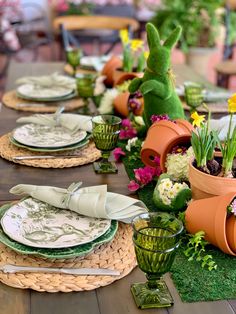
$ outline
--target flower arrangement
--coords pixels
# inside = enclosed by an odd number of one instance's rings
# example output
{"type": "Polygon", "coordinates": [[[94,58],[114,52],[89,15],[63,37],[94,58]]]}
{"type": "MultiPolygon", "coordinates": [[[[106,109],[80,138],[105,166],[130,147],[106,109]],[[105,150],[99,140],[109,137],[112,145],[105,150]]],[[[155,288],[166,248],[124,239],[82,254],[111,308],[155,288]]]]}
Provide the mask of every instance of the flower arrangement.
{"type": "Polygon", "coordinates": [[[159,178],[153,194],[153,200],[158,209],[162,210],[171,211],[178,211],[182,209],[185,209],[187,203],[191,198],[191,190],[185,182],[181,183],[177,182],[174,182],[168,174],[162,174],[159,178]]]}
{"type": "Polygon", "coordinates": [[[166,166],[167,172],[172,178],[173,180],[178,181],[187,181],[188,179],[189,164],[190,160],[194,158],[193,148],[191,147],[188,148],[184,147],[179,147],[179,146],[173,148],[171,153],[167,155],[165,166],[166,166]]]}
{"type": "Polygon", "coordinates": [[[123,49],[123,71],[128,72],[133,72],[136,65],[136,72],[141,72],[145,69],[146,60],[148,56],[148,52],[144,52],[144,43],[142,40],[138,39],[130,39],[128,29],[124,29],[120,31],[120,38],[122,43],[123,49]]]}
{"type": "Polygon", "coordinates": [[[136,137],[137,133],[137,131],[133,126],[131,120],[127,118],[128,119],[123,119],[121,124],[121,128],[119,136],[119,139],[122,140],[130,139],[136,137]]]}
{"type": "Polygon", "coordinates": [[[196,133],[193,132],[191,141],[196,161],[196,166],[201,170],[207,173],[224,177],[233,177],[233,164],[234,158],[236,154],[236,128],[232,122],[234,113],[236,112],[236,94],[232,94],[234,95],[228,100],[228,110],[230,114],[229,124],[226,138],[222,143],[219,137],[218,132],[210,130],[209,127],[210,114],[207,122],[205,122],[204,117],[199,115],[195,112],[190,116],[193,120],[193,125],[196,125],[198,127],[196,133]],[[217,144],[222,154],[222,161],[221,166],[214,158],[214,151],[217,144]]]}

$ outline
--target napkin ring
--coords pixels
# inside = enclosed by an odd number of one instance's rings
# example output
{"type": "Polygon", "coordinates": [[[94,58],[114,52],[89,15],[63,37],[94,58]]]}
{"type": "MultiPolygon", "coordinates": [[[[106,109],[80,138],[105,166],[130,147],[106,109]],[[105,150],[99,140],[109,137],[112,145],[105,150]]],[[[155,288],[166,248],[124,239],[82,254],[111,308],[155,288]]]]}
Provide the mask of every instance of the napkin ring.
{"type": "Polygon", "coordinates": [[[81,186],[82,184],[82,182],[77,182],[79,183],[73,183],[67,188],[66,195],[63,197],[62,202],[62,204],[66,207],[64,208],[68,208],[71,197],[72,196],[74,195],[81,186]]]}

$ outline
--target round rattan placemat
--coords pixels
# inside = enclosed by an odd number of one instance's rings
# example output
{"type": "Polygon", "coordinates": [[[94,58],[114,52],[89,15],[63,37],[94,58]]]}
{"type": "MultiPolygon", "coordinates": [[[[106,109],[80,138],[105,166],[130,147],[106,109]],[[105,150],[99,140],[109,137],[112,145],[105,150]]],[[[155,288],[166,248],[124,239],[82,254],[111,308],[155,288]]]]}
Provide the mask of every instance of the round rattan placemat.
{"type": "Polygon", "coordinates": [[[77,109],[83,107],[84,104],[82,99],[75,98],[55,103],[51,102],[47,104],[47,103],[42,102],[43,106],[40,102],[37,106],[37,103],[35,102],[19,98],[16,94],[15,90],[13,90],[5,93],[2,98],[2,101],[5,106],[16,110],[31,112],[40,113],[54,113],[58,108],[59,104],[64,106],[65,107],[64,111],[72,111],[77,109]],[[21,105],[24,104],[23,106],[21,105]]]}
{"type": "Polygon", "coordinates": [[[65,157],[53,159],[35,159],[31,160],[27,159],[19,160],[15,160],[14,157],[19,156],[35,156],[50,155],[50,153],[45,153],[35,152],[22,148],[17,147],[10,142],[9,137],[10,133],[0,136],[0,156],[3,158],[16,163],[28,166],[43,168],[65,168],[79,166],[94,162],[95,160],[99,159],[101,155],[100,151],[96,149],[94,142],[91,141],[87,146],[81,149],[77,150],[60,152],[61,153],[53,153],[53,155],[61,156],[59,154],[67,155],[65,154],[71,155],[78,154],[78,157],[68,158],[65,157]]]}
{"type": "Polygon", "coordinates": [[[91,290],[108,285],[130,273],[136,265],[136,260],[132,240],[132,230],[130,225],[120,223],[116,236],[110,243],[102,245],[91,254],[82,259],[54,260],[50,260],[19,254],[2,244],[0,244],[0,261],[1,265],[8,264],[12,264],[20,266],[29,266],[78,268],[105,268],[114,269],[120,271],[120,276],[102,276],[87,275],[83,276],[59,274],[41,273],[24,273],[6,274],[0,271],[0,281],[10,286],[23,289],[31,289],[42,292],[65,292],[91,290]]]}

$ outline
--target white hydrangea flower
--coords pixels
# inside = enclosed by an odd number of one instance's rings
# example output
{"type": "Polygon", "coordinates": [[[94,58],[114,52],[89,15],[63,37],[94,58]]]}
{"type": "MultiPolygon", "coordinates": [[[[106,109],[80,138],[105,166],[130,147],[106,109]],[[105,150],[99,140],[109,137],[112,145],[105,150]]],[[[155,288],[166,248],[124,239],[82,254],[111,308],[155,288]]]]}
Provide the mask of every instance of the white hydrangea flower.
{"type": "Polygon", "coordinates": [[[111,113],[113,109],[113,102],[115,98],[116,98],[119,93],[116,88],[108,90],[104,93],[104,95],[101,100],[100,106],[99,106],[98,110],[100,114],[104,114],[111,113]]]}
{"type": "Polygon", "coordinates": [[[138,137],[134,137],[134,138],[128,140],[126,147],[126,150],[130,152],[132,147],[135,146],[138,139],[138,137]]]}
{"type": "Polygon", "coordinates": [[[167,169],[167,174],[169,174],[173,179],[177,181],[180,180],[188,180],[189,163],[190,161],[194,156],[192,147],[190,147],[184,155],[180,154],[168,154],[167,157],[165,165],[167,169]]]}

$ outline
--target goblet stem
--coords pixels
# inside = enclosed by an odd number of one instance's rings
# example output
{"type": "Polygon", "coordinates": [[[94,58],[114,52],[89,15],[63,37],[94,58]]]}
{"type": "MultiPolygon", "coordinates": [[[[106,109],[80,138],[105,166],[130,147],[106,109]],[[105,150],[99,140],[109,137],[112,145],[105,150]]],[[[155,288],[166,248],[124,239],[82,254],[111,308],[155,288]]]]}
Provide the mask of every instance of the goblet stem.
{"type": "Polygon", "coordinates": [[[109,160],[110,152],[111,151],[101,151],[102,158],[101,162],[107,164],[105,163],[109,163],[108,158],[109,160]]]}
{"type": "Polygon", "coordinates": [[[89,100],[87,97],[85,98],[84,99],[83,114],[88,115],[89,113],[89,100]]]}
{"type": "Polygon", "coordinates": [[[149,289],[154,290],[159,289],[158,281],[162,278],[161,277],[155,274],[146,274],[147,281],[147,285],[149,289]]]}
{"type": "Polygon", "coordinates": [[[73,77],[76,78],[76,71],[77,73],[76,69],[77,71],[77,66],[73,66],[73,77]]]}

